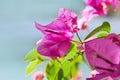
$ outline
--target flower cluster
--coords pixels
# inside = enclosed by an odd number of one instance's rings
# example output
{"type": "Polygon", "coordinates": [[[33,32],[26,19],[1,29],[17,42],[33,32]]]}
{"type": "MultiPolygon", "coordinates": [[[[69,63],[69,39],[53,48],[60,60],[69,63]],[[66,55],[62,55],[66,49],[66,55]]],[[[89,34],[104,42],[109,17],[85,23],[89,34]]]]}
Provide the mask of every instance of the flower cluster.
{"type": "Polygon", "coordinates": [[[109,11],[109,6],[112,5],[115,12],[118,8],[119,4],[119,0],[84,0],[84,2],[85,2],[87,6],[85,8],[82,12],[82,17],[79,21],[79,25],[82,26],[80,27],[84,29],[84,25],[87,25],[87,22],[94,18],[95,17],[99,16],[103,16],[107,15],[108,9],[109,11]]]}
{"type": "MultiPolygon", "coordinates": [[[[25,57],[26,61],[30,60],[30,64],[27,69],[28,74],[31,67],[31,66],[36,68],[37,65],[46,60],[50,61],[51,62],[47,64],[46,68],[46,72],[45,72],[48,79],[49,80],[68,80],[72,79],[74,80],[78,80],[81,78],[75,78],[76,71],[77,73],[78,71],[78,63],[84,62],[84,57],[86,58],[85,60],[91,68],[93,73],[95,70],[95,73],[90,75],[92,76],[86,79],[89,80],[116,80],[120,79],[120,34],[110,33],[110,25],[108,22],[104,22],[101,26],[98,27],[88,34],[89,35],[82,40],[81,39],[78,33],[78,32],[82,30],[88,29],[88,22],[95,17],[100,16],[106,16],[109,10],[109,6],[112,5],[114,11],[118,10],[119,4],[119,0],[84,0],[84,1],[86,5],[81,14],[82,16],[79,20],[76,13],[68,9],[64,8],[60,8],[56,19],[50,23],[46,25],[42,25],[36,22],[35,23],[36,28],[42,32],[44,36],[45,37],[37,42],[37,48],[33,51],[29,53],[33,53],[35,54],[30,54],[25,57]],[[101,34],[93,38],[92,38],[95,34],[101,32],[105,34],[101,34]],[[75,34],[77,35],[78,39],[73,39],[73,38],[75,34]],[[65,67],[68,66],[68,68],[65,67]]],[[[34,79],[36,80],[40,80],[44,77],[42,73],[42,78],[38,79],[34,79]]]]}
{"type": "Polygon", "coordinates": [[[38,46],[37,51],[43,55],[45,56],[54,57],[61,57],[65,55],[68,51],[70,47],[71,43],[71,41],[75,32],[76,32],[77,24],[77,17],[75,13],[67,9],[62,8],[59,10],[58,17],[58,18],[49,24],[45,26],[43,26],[37,23],[35,23],[36,27],[46,36],[36,44],[38,44],[38,46]]]}

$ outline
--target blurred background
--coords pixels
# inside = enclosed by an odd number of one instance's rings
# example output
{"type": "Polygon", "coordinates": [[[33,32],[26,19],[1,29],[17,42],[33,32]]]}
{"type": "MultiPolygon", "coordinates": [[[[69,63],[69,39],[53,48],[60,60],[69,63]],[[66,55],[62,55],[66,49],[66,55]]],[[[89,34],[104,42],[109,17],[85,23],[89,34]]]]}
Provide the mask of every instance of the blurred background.
{"type": "MultiPolygon", "coordinates": [[[[84,4],[82,0],[39,0],[0,0],[0,80],[32,80],[31,76],[25,76],[25,69],[28,63],[24,62],[24,60],[23,60],[25,56],[32,48],[36,46],[36,42],[40,39],[42,38],[42,36],[41,32],[36,29],[34,25],[34,23],[35,21],[40,23],[41,24],[47,24],[49,23],[57,17],[58,9],[62,7],[67,8],[68,8],[74,11],[80,16],[80,11],[84,8],[84,4]]],[[[109,21],[112,27],[112,32],[115,32],[120,33],[120,10],[116,11],[118,12],[112,14],[112,11],[110,11],[108,16],[106,17],[102,17],[93,19],[90,23],[89,21],[90,28],[88,29],[90,30],[94,29],[94,27],[101,25],[103,21],[109,21]]],[[[84,75],[83,80],[85,80],[85,77],[90,75],[89,74],[88,71],[90,70],[83,64],[84,65],[80,66],[82,71],[84,71],[84,75]]],[[[84,37],[87,33],[87,31],[83,31],[83,34],[81,31],[81,37],[84,37]]],[[[39,68],[42,69],[42,68],[43,67],[39,68]]]]}

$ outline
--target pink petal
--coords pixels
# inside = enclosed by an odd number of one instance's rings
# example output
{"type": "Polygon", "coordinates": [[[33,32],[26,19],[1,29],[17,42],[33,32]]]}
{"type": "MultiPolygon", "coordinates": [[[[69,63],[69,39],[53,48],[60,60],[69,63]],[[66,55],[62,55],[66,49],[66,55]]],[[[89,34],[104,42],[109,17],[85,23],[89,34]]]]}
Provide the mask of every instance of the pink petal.
{"type": "Polygon", "coordinates": [[[38,48],[37,51],[41,54],[45,56],[56,57],[61,57],[65,55],[68,51],[70,47],[71,44],[70,41],[62,41],[58,40],[60,41],[55,41],[54,39],[52,40],[44,38],[41,42],[41,43],[38,44],[38,48]]]}
{"type": "Polygon", "coordinates": [[[39,71],[35,73],[34,73],[32,77],[33,79],[34,80],[43,80],[44,76],[43,72],[39,71]]]}
{"type": "Polygon", "coordinates": [[[119,0],[112,0],[113,1],[112,4],[115,12],[118,8],[119,6],[119,0]]]}
{"type": "Polygon", "coordinates": [[[64,8],[60,8],[59,10],[58,17],[57,19],[61,20],[67,24],[74,32],[78,31],[79,29],[77,26],[77,15],[72,11],[68,9],[64,8]]]}
{"type": "Polygon", "coordinates": [[[38,30],[39,30],[44,34],[44,38],[39,42],[37,44],[38,46],[37,51],[41,54],[45,56],[54,57],[61,57],[65,55],[68,51],[70,47],[72,38],[73,38],[74,33],[74,29],[70,26],[72,26],[76,25],[77,22],[76,21],[77,17],[75,13],[67,9],[61,8],[59,11],[58,17],[57,19],[53,21],[49,24],[45,26],[39,25],[41,24],[35,23],[35,24],[38,30]]]}
{"type": "Polygon", "coordinates": [[[112,40],[108,39],[100,38],[102,39],[96,39],[89,41],[85,43],[85,51],[86,57],[88,61],[88,62],[93,68],[93,69],[95,68],[98,72],[102,73],[103,72],[108,72],[115,71],[116,69],[115,65],[118,65],[120,62],[120,47],[114,43],[113,44],[112,40]]]}

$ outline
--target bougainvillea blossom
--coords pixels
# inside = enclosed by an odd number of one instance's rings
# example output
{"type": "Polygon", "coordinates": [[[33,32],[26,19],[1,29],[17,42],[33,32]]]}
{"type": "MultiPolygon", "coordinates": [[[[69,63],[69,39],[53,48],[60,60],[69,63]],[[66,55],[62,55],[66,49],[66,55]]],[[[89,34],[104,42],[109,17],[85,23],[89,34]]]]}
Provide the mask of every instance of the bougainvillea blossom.
{"type": "Polygon", "coordinates": [[[94,17],[107,15],[109,8],[110,5],[112,5],[115,12],[118,8],[119,6],[119,0],[84,0],[87,6],[85,8],[82,12],[82,18],[78,21],[78,25],[80,29],[84,30],[88,28],[87,22],[88,23],[91,19],[95,18],[94,17]]]}
{"type": "Polygon", "coordinates": [[[76,13],[75,13],[72,11],[68,9],[62,8],[59,10],[58,17],[57,19],[59,19],[63,21],[69,26],[73,29],[74,32],[78,31],[79,29],[77,25],[77,17],[76,13]]]}
{"type": "MultiPolygon", "coordinates": [[[[91,7],[95,10],[97,11],[92,14],[105,15],[106,15],[108,11],[110,5],[112,5],[115,12],[118,8],[119,4],[119,0],[84,0],[87,6],[86,5],[86,10],[89,5],[91,7]]],[[[89,11],[89,10],[88,9],[88,11],[89,11]]],[[[83,14],[84,14],[84,13],[83,12],[83,14]]]]}
{"type": "Polygon", "coordinates": [[[70,11],[71,10],[63,9],[64,8],[60,9],[59,13],[58,18],[49,24],[45,26],[43,26],[37,23],[35,23],[36,27],[44,34],[44,38],[39,42],[37,44],[38,46],[37,51],[41,54],[45,56],[54,57],[61,57],[65,55],[68,51],[70,47],[72,38],[74,34],[74,29],[70,26],[74,25],[72,26],[76,25],[76,18],[75,14],[70,11]],[[71,24],[71,25],[68,24],[72,23],[71,24]]]}
{"type": "MultiPolygon", "coordinates": [[[[119,46],[120,42],[120,36],[119,36],[115,34],[111,34],[109,35],[105,38],[103,38],[91,40],[85,43],[85,52],[87,60],[91,67],[99,72],[99,74],[96,74],[101,78],[102,78],[109,76],[116,79],[119,75],[120,77],[120,44],[119,46]],[[103,75],[104,72],[104,76],[103,75]],[[105,75],[106,74],[106,76],[105,75]]],[[[96,80],[99,78],[97,77],[98,78],[94,79],[92,80],[96,80]]]]}

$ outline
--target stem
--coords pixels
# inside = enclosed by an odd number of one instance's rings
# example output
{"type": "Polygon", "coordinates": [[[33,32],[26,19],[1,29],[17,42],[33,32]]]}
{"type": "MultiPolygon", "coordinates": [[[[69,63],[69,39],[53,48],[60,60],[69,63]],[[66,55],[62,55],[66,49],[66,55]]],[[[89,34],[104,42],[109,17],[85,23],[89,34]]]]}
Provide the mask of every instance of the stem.
{"type": "Polygon", "coordinates": [[[76,34],[81,44],[83,44],[83,43],[78,33],[76,31],[76,34]]]}
{"type": "Polygon", "coordinates": [[[81,44],[81,42],[74,40],[72,40],[72,42],[79,43],[81,44]]]}
{"type": "Polygon", "coordinates": [[[62,66],[61,60],[60,62],[57,58],[56,60],[61,66],[62,66]]]}

